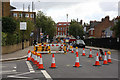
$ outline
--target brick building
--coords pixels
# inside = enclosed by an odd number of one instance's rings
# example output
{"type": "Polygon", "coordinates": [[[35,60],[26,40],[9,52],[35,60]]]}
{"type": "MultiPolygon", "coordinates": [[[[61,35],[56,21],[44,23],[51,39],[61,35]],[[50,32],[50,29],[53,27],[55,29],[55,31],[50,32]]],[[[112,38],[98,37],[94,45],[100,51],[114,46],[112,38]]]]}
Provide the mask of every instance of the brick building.
{"type": "Polygon", "coordinates": [[[63,38],[67,37],[68,33],[68,29],[70,24],[70,22],[58,22],[56,28],[57,28],[56,37],[56,38],[59,37],[63,37],[63,38]]]}
{"type": "Polygon", "coordinates": [[[11,16],[17,19],[19,18],[23,18],[24,17],[35,21],[36,13],[37,12],[33,12],[21,11],[11,11],[11,16]]]}
{"type": "Polygon", "coordinates": [[[112,26],[113,28],[116,22],[116,20],[120,19],[120,17],[115,18],[112,20],[109,19],[109,16],[105,16],[107,17],[101,19],[101,21],[90,21],[90,27],[88,31],[89,35],[89,38],[93,37],[96,38],[101,38],[112,37],[116,37],[113,35],[115,35],[113,31],[111,30],[112,26]]]}

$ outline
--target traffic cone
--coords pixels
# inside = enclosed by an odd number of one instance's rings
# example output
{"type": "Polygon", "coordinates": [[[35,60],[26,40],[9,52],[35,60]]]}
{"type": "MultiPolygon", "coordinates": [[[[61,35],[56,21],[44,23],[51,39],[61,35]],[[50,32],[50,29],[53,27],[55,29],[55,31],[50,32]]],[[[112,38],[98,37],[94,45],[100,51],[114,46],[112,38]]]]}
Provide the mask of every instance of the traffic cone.
{"type": "Polygon", "coordinates": [[[108,53],[108,63],[112,63],[111,58],[111,52],[110,51],[106,52],[108,53]]]}
{"type": "Polygon", "coordinates": [[[97,52],[95,65],[92,66],[101,66],[99,62],[98,52],[97,52]]]}
{"type": "Polygon", "coordinates": [[[39,58],[40,56],[39,61],[38,69],[44,69],[43,65],[42,56],[40,53],[39,58]]]}
{"type": "Polygon", "coordinates": [[[76,58],[75,65],[72,67],[80,67],[81,65],[79,63],[79,57],[77,52],[76,54],[76,58]]]}
{"type": "Polygon", "coordinates": [[[72,46],[72,50],[71,53],[74,53],[73,48],[72,46]]]}
{"type": "Polygon", "coordinates": [[[37,55],[37,65],[35,66],[39,67],[39,63],[40,57],[39,58],[40,54],[38,52],[37,55]]]}
{"type": "Polygon", "coordinates": [[[108,64],[107,61],[107,56],[106,51],[104,57],[103,65],[107,65],[108,64]]]}
{"type": "Polygon", "coordinates": [[[93,58],[92,55],[92,50],[90,49],[89,57],[87,58],[93,58]]]}
{"type": "Polygon", "coordinates": [[[51,68],[56,68],[55,59],[55,57],[53,53],[52,55],[52,61],[50,69],[51,68]]]}
{"type": "Polygon", "coordinates": [[[31,60],[34,64],[34,53],[36,52],[32,51],[32,58],[31,60]]]}
{"type": "Polygon", "coordinates": [[[35,51],[34,60],[34,64],[37,64],[37,53],[35,51]]]}
{"type": "Polygon", "coordinates": [[[27,61],[30,61],[31,59],[31,51],[29,49],[28,54],[27,61]]]}
{"type": "Polygon", "coordinates": [[[82,56],[86,56],[84,47],[83,50],[82,56]]]}
{"type": "Polygon", "coordinates": [[[67,46],[67,52],[69,52],[69,46],[67,46]]]}
{"type": "Polygon", "coordinates": [[[78,47],[76,47],[76,54],[78,54],[78,47]]]}

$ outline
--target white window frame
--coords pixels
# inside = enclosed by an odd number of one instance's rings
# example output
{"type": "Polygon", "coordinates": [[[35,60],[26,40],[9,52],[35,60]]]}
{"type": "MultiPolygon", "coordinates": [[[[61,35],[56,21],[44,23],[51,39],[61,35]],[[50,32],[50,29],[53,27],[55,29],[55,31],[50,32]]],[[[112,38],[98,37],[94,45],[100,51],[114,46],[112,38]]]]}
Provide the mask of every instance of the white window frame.
{"type": "Polygon", "coordinates": [[[17,13],[13,13],[13,16],[16,17],[17,17],[17,13]]]}
{"type": "Polygon", "coordinates": [[[30,14],[30,17],[33,18],[34,18],[34,14],[30,14]]]}
{"type": "Polygon", "coordinates": [[[26,12],[25,17],[29,17],[29,14],[27,13],[26,12]]]}

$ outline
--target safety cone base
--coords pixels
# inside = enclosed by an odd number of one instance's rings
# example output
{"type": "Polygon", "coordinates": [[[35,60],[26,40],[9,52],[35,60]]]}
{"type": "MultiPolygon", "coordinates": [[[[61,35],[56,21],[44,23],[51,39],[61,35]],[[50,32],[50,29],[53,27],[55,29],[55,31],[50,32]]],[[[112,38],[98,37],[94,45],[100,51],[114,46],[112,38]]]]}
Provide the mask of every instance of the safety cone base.
{"type": "Polygon", "coordinates": [[[87,56],[82,54],[81,54],[81,56],[87,56]]]}
{"type": "Polygon", "coordinates": [[[102,66],[100,65],[92,65],[95,66],[102,66]]]}
{"type": "Polygon", "coordinates": [[[104,65],[110,65],[108,64],[101,64],[104,65]]]}
{"type": "Polygon", "coordinates": [[[46,70],[44,68],[42,69],[37,68],[37,70],[46,70]]]}
{"type": "Polygon", "coordinates": [[[72,66],[76,68],[82,67],[82,65],[81,65],[78,67],[74,65],[72,66]]]}
{"type": "Polygon", "coordinates": [[[57,66],[55,67],[48,67],[52,69],[58,68],[57,67],[57,66]]]}

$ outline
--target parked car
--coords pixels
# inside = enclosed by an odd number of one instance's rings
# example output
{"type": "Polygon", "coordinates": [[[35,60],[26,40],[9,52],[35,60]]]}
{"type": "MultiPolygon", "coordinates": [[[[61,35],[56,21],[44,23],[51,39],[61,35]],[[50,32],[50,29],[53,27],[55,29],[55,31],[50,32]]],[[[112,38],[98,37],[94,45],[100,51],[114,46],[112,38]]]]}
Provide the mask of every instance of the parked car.
{"type": "Polygon", "coordinates": [[[85,42],[82,40],[76,40],[76,41],[73,45],[73,47],[84,48],[85,48],[85,42]]]}

